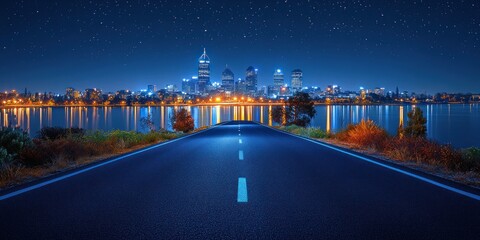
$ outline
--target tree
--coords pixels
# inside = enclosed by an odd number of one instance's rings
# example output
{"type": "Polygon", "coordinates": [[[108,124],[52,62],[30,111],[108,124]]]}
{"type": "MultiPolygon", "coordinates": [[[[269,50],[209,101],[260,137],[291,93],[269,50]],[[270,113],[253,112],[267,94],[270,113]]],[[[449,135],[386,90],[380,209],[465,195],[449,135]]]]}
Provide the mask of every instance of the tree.
{"type": "Polygon", "coordinates": [[[427,121],[425,117],[424,119],[423,113],[421,109],[417,107],[414,107],[408,114],[408,120],[407,125],[404,132],[405,136],[412,137],[416,137],[425,138],[427,133],[427,130],[426,125],[427,121]]]}
{"type": "Polygon", "coordinates": [[[152,132],[154,132],[156,129],[156,127],[153,121],[152,116],[149,112],[147,116],[148,117],[143,117],[140,119],[141,125],[143,129],[148,129],[152,132]]]}
{"type": "Polygon", "coordinates": [[[181,131],[185,133],[194,130],[194,121],[192,117],[189,112],[185,109],[181,109],[173,113],[172,117],[173,129],[177,131],[181,131]]]}
{"type": "Polygon", "coordinates": [[[272,109],[271,114],[270,112],[273,121],[280,124],[282,124],[284,123],[283,119],[284,121],[285,112],[283,107],[277,106],[272,109]]]}
{"type": "Polygon", "coordinates": [[[295,125],[305,127],[310,123],[312,117],[315,115],[316,111],[314,107],[314,103],[308,93],[297,92],[293,97],[289,98],[286,104],[285,108],[277,107],[272,110],[271,114],[272,120],[278,123],[282,123],[284,125],[295,125]],[[285,115],[285,121],[283,120],[285,115]]]}

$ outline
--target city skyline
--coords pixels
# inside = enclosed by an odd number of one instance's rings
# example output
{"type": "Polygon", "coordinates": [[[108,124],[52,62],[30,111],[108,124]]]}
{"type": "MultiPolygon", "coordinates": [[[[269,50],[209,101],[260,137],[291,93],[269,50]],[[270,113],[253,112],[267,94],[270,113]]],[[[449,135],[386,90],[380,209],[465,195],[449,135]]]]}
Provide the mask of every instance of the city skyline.
{"type": "Polygon", "coordinates": [[[475,92],[480,90],[478,62],[480,58],[480,21],[477,15],[480,5],[474,1],[452,2],[445,1],[395,2],[391,3],[372,2],[256,1],[231,3],[219,1],[200,2],[194,1],[167,1],[130,3],[97,1],[93,2],[61,2],[50,1],[40,4],[33,2],[2,2],[0,34],[0,89],[27,88],[33,91],[61,91],[70,85],[80,89],[95,87],[109,91],[128,88],[140,89],[149,84],[160,86],[171,84],[181,85],[181,79],[197,74],[198,53],[206,47],[212,60],[210,67],[212,82],[221,82],[221,74],[226,64],[241,78],[246,67],[253,66],[258,70],[258,86],[271,85],[274,71],[279,68],[287,72],[298,68],[304,71],[303,81],[306,86],[316,85],[321,87],[336,84],[348,89],[383,87],[394,90],[396,86],[411,91],[432,94],[439,91],[458,92],[475,92]]]}

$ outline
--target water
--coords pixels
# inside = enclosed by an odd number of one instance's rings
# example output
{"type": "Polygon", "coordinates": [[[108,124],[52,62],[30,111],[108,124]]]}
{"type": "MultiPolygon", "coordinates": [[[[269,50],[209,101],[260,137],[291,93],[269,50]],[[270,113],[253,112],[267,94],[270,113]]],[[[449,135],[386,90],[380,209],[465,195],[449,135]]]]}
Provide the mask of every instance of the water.
{"type": "MultiPolygon", "coordinates": [[[[1,109],[0,122],[3,126],[13,126],[22,128],[29,132],[31,136],[35,136],[40,129],[45,126],[76,127],[94,130],[111,130],[115,129],[139,131],[149,131],[142,125],[140,120],[151,114],[152,119],[157,128],[173,129],[170,119],[174,110],[180,107],[167,107],[162,107],[38,107],[1,109]]],[[[449,143],[457,147],[468,147],[473,146],[480,147],[480,113],[479,104],[455,104],[451,105],[417,105],[422,109],[427,120],[428,138],[444,143],[449,143]]],[[[406,124],[408,111],[412,110],[412,106],[390,106],[386,105],[372,106],[352,106],[340,105],[328,106],[316,106],[317,113],[311,125],[335,132],[341,130],[351,123],[357,123],[363,119],[371,119],[391,133],[395,134],[401,121],[406,124]]],[[[270,125],[274,124],[271,119],[269,113],[274,106],[194,106],[186,108],[191,112],[195,122],[195,127],[207,126],[230,120],[251,120],[270,125]]]]}

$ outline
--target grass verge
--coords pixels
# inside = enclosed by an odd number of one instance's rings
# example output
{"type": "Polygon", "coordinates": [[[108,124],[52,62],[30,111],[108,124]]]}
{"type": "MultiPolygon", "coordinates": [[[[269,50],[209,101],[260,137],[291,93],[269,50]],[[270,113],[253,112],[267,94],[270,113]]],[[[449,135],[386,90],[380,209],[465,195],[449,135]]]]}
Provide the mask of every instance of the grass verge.
{"type": "Polygon", "coordinates": [[[378,126],[372,121],[363,121],[354,125],[350,125],[345,129],[335,134],[326,132],[320,129],[309,127],[305,128],[293,125],[277,127],[280,130],[286,131],[294,134],[319,140],[332,144],[347,148],[388,161],[399,164],[444,178],[455,181],[478,188],[480,187],[480,148],[455,149],[451,145],[441,144],[434,141],[423,138],[391,136],[383,129],[378,126]]]}
{"type": "MultiPolygon", "coordinates": [[[[25,133],[18,129],[5,128],[0,130],[0,189],[8,188],[20,184],[31,181],[60,172],[80,167],[95,162],[123,154],[186,135],[185,133],[179,132],[170,132],[165,130],[153,131],[146,133],[116,130],[112,131],[92,131],[88,132],[82,129],[74,128],[67,129],[61,128],[45,128],[41,130],[36,138],[30,139],[25,133]]],[[[194,130],[193,132],[198,132],[207,128],[205,127],[194,130]]]]}

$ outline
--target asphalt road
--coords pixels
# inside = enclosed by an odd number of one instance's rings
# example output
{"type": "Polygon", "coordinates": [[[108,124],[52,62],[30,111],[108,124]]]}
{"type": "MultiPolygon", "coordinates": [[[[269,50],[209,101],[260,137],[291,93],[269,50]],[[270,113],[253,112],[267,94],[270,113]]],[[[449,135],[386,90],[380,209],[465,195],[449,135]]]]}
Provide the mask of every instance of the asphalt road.
{"type": "Polygon", "coordinates": [[[24,192],[25,186],[0,193],[0,239],[437,239],[480,239],[480,203],[476,190],[413,172],[413,176],[365,160],[351,155],[250,122],[230,122],[206,131],[126,157],[80,173],[69,172],[62,175],[33,183],[24,192]],[[467,196],[457,193],[457,188],[474,194],[467,196]],[[448,188],[436,186],[437,181],[448,188]]]}

